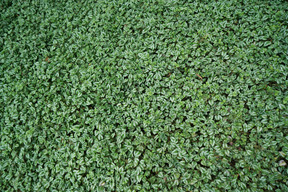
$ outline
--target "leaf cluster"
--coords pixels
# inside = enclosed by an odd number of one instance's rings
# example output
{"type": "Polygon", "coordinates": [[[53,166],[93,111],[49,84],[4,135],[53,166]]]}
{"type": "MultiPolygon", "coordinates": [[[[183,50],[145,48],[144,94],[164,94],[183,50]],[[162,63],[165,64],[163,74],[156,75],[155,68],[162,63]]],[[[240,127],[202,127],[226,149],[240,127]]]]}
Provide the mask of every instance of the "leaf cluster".
{"type": "Polygon", "coordinates": [[[191,191],[288,191],[288,174],[287,169],[288,157],[288,64],[288,27],[288,5],[286,1],[231,0],[207,1],[158,0],[154,1],[119,0],[105,1],[40,1],[1,1],[0,46],[0,191],[191,191]]]}

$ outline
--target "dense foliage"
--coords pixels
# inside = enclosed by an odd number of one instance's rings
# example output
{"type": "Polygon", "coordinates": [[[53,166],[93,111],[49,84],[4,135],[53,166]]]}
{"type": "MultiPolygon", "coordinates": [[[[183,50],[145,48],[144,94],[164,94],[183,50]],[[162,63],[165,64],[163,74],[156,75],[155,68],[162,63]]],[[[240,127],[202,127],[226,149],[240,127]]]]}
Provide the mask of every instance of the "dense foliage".
{"type": "Polygon", "coordinates": [[[288,1],[237,0],[225,1],[132,0],[98,1],[16,1],[2,0],[1,4],[0,49],[0,186],[0,191],[196,191],[288,191],[288,109],[288,1]]]}

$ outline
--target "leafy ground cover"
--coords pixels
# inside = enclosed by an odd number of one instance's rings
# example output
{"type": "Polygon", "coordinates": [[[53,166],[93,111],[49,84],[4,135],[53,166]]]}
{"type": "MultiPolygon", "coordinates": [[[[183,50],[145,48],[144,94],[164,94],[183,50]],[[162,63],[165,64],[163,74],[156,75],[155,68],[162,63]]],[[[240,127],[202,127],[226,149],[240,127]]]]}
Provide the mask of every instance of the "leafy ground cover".
{"type": "Polygon", "coordinates": [[[288,191],[288,138],[287,134],[288,120],[288,80],[288,55],[288,1],[238,1],[177,1],[172,0],[142,1],[131,0],[103,1],[42,1],[1,1],[0,41],[1,45],[0,66],[0,191],[278,191],[288,191]]]}

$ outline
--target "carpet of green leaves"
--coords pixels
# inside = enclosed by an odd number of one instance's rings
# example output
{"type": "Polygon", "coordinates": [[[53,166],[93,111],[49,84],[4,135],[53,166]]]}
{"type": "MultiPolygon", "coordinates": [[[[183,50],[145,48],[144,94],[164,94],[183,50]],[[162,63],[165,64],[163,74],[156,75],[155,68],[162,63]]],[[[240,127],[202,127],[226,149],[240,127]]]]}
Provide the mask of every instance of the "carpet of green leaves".
{"type": "Polygon", "coordinates": [[[288,109],[288,1],[237,0],[225,1],[132,0],[66,1],[4,1],[0,3],[1,8],[0,45],[0,191],[207,191],[288,191],[288,109]]]}

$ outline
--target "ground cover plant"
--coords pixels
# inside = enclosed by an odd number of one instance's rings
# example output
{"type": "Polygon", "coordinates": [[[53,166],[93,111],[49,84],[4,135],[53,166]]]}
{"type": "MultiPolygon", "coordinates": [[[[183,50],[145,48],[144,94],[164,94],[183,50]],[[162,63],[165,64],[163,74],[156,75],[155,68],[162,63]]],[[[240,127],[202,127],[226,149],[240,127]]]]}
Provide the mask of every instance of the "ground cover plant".
{"type": "Polygon", "coordinates": [[[0,64],[0,191],[207,191],[288,191],[288,138],[287,134],[288,120],[288,80],[288,55],[288,1],[235,0],[226,1],[180,1],[176,0],[138,1],[134,0],[88,1],[5,1],[1,1],[0,41],[1,45],[0,64]]]}

